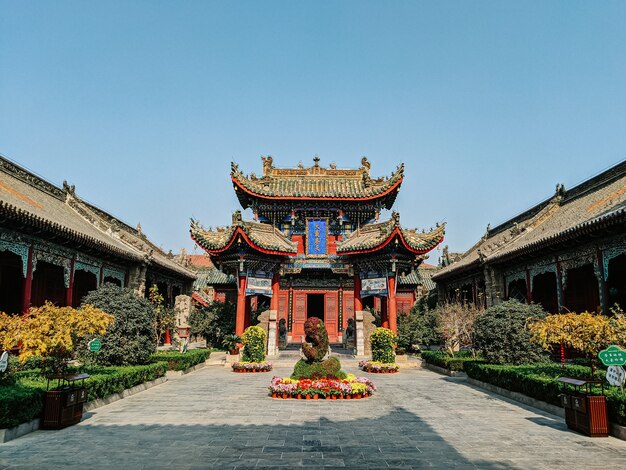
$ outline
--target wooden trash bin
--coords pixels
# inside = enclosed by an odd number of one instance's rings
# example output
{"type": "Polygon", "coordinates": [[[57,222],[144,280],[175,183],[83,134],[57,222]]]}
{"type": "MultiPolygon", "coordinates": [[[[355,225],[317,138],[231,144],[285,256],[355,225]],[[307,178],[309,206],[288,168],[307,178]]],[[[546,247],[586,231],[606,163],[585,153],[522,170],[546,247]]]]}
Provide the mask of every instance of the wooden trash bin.
{"type": "Polygon", "coordinates": [[[603,386],[602,381],[598,380],[584,380],[565,377],[561,377],[557,380],[562,383],[564,387],[564,392],[558,396],[565,411],[566,423],[568,428],[582,433],[592,437],[608,437],[609,433],[606,399],[603,386]],[[595,395],[591,394],[591,385],[602,385],[602,395],[595,395]]]}
{"type": "Polygon", "coordinates": [[[57,380],[57,388],[54,390],[47,390],[45,394],[43,416],[40,426],[41,429],[60,429],[78,423],[82,419],[83,405],[87,398],[87,391],[84,385],[84,380],[90,376],[85,373],[71,375],[55,376],[48,378],[48,389],[50,380],[57,380]],[[77,386],[75,382],[82,381],[81,385],[77,386]]]}

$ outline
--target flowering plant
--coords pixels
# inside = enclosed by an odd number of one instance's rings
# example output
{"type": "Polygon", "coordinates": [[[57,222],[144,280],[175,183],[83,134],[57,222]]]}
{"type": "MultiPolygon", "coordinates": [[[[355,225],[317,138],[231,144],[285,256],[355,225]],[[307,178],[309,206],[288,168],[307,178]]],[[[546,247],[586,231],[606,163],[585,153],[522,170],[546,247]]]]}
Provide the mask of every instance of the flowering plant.
{"type": "Polygon", "coordinates": [[[373,383],[368,379],[364,377],[356,377],[351,374],[346,379],[332,378],[317,379],[313,380],[309,379],[301,379],[299,380],[288,378],[273,377],[269,387],[269,392],[275,397],[284,397],[286,394],[293,398],[298,397],[316,397],[340,399],[367,396],[371,395],[376,389],[373,383]]]}
{"type": "Polygon", "coordinates": [[[367,372],[378,373],[393,373],[399,371],[399,366],[395,363],[386,363],[375,361],[364,360],[359,362],[359,367],[363,370],[367,372]]]}
{"type": "Polygon", "coordinates": [[[240,362],[236,362],[232,364],[233,371],[258,372],[264,372],[271,371],[273,367],[271,363],[267,362],[252,362],[242,361],[240,362]]]}

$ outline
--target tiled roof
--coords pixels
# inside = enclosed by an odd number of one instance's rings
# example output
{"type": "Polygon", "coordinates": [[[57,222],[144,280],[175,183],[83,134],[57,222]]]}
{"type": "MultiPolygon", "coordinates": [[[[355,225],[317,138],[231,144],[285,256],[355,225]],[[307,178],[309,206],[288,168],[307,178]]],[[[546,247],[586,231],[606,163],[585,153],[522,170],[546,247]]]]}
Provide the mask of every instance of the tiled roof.
{"type": "Polygon", "coordinates": [[[19,222],[40,232],[46,232],[60,236],[77,244],[133,261],[145,261],[189,279],[196,277],[192,272],[175,261],[173,255],[166,254],[146,238],[139,229],[135,229],[118,220],[109,214],[82,200],[75,193],[74,187],[64,182],[63,188],[57,187],[0,156],[0,210],[3,218],[19,222]]]}
{"type": "Polygon", "coordinates": [[[435,280],[445,278],[489,262],[502,262],[520,255],[536,253],[569,239],[573,239],[584,233],[592,233],[604,230],[606,227],[623,225],[626,220],[626,160],[608,170],[566,191],[562,185],[558,185],[555,195],[520,215],[513,218],[493,229],[488,228],[484,236],[457,261],[444,268],[433,276],[435,280]]]}
{"type": "Polygon", "coordinates": [[[233,217],[233,225],[226,227],[219,227],[214,230],[202,228],[197,221],[192,220],[190,232],[193,240],[204,249],[211,254],[223,251],[228,248],[238,234],[243,236],[249,240],[254,248],[264,250],[272,254],[284,255],[295,254],[298,246],[272,225],[262,223],[245,221],[241,220],[241,213],[237,210],[233,217]]]}
{"type": "Polygon", "coordinates": [[[206,307],[210,305],[212,300],[207,294],[203,292],[196,291],[192,293],[192,298],[202,305],[206,307]]]}
{"type": "Polygon", "coordinates": [[[188,260],[191,267],[201,269],[213,268],[214,266],[211,260],[208,255],[204,254],[198,255],[185,255],[188,260]]]}
{"type": "Polygon", "coordinates": [[[370,178],[370,164],[367,158],[363,157],[361,167],[357,169],[338,169],[333,165],[329,168],[319,167],[319,158],[314,159],[315,164],[311,167],[306,168],[301,165],[296,168],[274,168],[273,159],[269,157],[263,157],[264,166],[263,177],[258,177],[253,173],[247,176],[242,173],[237,164],[232,163],[231,176],[238,196],[244,208],[249,207],[249,196],[267,199],[286,199],[290,200],[307,199],[371,200],[387,197],[386,206],[390,210],[403,178],[404,165],[402,163],[391,176],[374,179],[370,178]]]}
{"type": "Polygon", "coordinates": [[[367,251],[381,247],[387,243],[397,234],[407,249],[415,253],[423,254],[435,248],[443,239],[445,231],[445,224],[438,225],[433,231],[420,233],[417,229],[407,229],[400,226],[399,214],[395,211],[387,222],[373,223],[364,226],[355,231],[343,241],[337,243],[337,253],[342,254],[367,251]]]}
{"type": "Polygon", "coordinates": [[[405,275],[400,275],[397,277],[398,285],[421,285],[430,290],[436,288],[436,284],[432,281],[431,277],[432,273],[432,269],[428,268],[422,268],[422,264],[418,269],[412,272],[405,275]]]}
{"type": "Polygon", "coordinates": [[[420,264],[420,268],[422,269],[426,269],[431,270],[439,268],[435,265],[434,265],[427,263],[423,262],[420,264]]]}
{"type": "Polygon", "coordinates": [[[215,285],[220,285],[231,284],[236,285],[236,278],[232,275],[226,274],[220,271],[216,268],[202,270],[197,273],[197,278],[194,284],[194,290],[201,290],[207,287],[215,285]]]}

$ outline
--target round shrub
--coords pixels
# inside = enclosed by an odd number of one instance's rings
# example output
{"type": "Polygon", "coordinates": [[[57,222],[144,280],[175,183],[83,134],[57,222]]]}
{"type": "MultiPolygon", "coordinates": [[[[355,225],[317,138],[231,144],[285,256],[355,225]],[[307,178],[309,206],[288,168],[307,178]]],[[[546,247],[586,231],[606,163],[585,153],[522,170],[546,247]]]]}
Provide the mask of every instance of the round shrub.
{"type": "Polygon", "coordinates": [[[96,363],[103,365],[128,365],[145,364],[156,350],[154,338],[154,313],[153,308],[149,301],[136,295],[132,289],[119,287],[113,284],[106,283],[96,290],[90,292],[83,299],[83,305],[90,304],[114,316],[115,321],[104,336],[98,336],[102,343],[102,349],[96,354],[88,353],[86,343],[90,338],[86,338],[85,342],[79,347],[80,355],[87,360],[95,358],[96,363]]]}
{"type": "Polygon", "coordinates": [[[294,370],[291,376],[292,379],[302,379],[306,378],[310,379],[325,378],[338,378],[343,379],[347,376],[341,369],[341,364],[338,358],[334,357],[331,357],[321,362],[310,362],[302,359],[297,362],[294,367],[294,370]]]}
{"type": "Polygon", "coordinates": [[[394,347],[397,343],[397,335],[390,329],[379,327],[373,331],[370,337],[372,352],[372,358],[374,362],[389,363],[394,363],[395,361],[394,347]]]}
{"type": "Polygon", "coordinates": [[[244,345],[242,356],[242,360],[245,362],[263,362],[265,359],[265,346],[267,338],[267,335],[264,329],[258,326],[249,326],[243,333],[241,337],[244,345]]]}
{"type": "Polygon", "coordinates": [[[486,362],[497,364],[518,364],[538,362],[547,359],[540,345],[531,343],[531,336],[526,327],[528,318],[544,318],[547,314],[539,305],[533,304],[529,305],[523,304],[516,300],[509,300],[486,309],[483,315],[477,319],[474,325],[474,347],[486,362]]]}

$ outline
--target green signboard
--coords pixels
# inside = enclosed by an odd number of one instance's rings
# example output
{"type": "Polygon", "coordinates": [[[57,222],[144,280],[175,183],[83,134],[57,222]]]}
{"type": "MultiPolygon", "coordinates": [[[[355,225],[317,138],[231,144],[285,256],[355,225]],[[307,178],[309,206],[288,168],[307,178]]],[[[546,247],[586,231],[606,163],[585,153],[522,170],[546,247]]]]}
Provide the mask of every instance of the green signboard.
{"type": "Polygon", "coordinates": [[[95,338],[88,342],[88,347],[89,351],[93,352],[97,352],[101,349],[102,345],[101,341],[97,338],[95,338]]]}
{"type": "Polygon", "coordinates": [[[599,352],[598,356],[602,362],[606,366],[617,366],[626,365],[626,351],[615,345],[611,345],[606,349],[599,352]]]}

